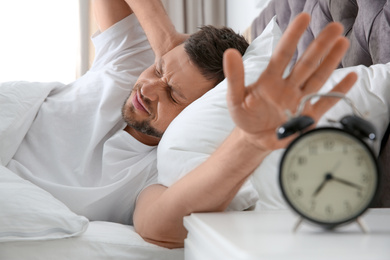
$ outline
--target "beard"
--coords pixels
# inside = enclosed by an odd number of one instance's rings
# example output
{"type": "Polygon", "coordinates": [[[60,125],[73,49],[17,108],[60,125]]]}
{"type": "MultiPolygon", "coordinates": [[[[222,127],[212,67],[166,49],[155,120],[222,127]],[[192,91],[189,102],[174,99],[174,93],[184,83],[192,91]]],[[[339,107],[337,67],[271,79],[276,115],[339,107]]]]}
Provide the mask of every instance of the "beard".
{"type": "MultiPolygon", "coordinates": [[[[163,133],[150,125],[151,119],[140,120],[136,120],[134,116],[135,112],[135,108],[132,106],[127,107],[126,104],[131,95],[132,91],[129,96],[126,99],[122,107],[122,117],[126,124],[130,127],[137,131],[150,136],[161,138],[163,134],[163,133]]],[[[148,104],[150,103],[149,100],[144,100],[145,103],[148,104]]]]}

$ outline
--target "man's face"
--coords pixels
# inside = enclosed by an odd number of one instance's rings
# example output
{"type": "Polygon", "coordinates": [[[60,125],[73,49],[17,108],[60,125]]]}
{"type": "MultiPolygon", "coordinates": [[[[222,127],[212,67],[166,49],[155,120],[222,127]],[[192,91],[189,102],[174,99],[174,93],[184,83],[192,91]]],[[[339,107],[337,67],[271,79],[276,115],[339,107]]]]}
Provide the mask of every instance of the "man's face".
{"type": "Polygon", "coordinates": [[[125,122],[133,129],[147,135],[160,138],[171,122],[183,109],[213,87],[214,83],[202,76],[199,70],[190,60],[182,44],[173,49],[164,55],[140,75],[130,95],[123,106],[122,112],[125,122]]]}

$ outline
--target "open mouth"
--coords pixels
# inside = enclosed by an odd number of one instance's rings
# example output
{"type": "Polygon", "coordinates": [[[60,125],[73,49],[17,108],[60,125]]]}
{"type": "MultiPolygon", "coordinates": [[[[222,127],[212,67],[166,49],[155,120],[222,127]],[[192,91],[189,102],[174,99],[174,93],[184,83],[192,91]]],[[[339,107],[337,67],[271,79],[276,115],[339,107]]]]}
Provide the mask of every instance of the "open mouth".
{"type": "Polygon", "coordinates": [[[144,112],[148,114],[150,114],[150,113],[143,100],[142,99],[141,95],[139,91],[136,91],[135,95],[133,97],[132,102],[135,108],[140,111],[144,112]]]}

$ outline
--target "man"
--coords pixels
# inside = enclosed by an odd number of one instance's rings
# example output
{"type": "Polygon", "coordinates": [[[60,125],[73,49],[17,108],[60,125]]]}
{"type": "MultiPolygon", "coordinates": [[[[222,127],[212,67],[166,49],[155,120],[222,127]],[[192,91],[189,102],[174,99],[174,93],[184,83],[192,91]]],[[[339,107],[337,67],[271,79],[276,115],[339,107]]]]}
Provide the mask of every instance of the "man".
{"type": "MultiPolygon", "coordinates": [[[[349,46],[348,41],[340,36],[343,30],[341,25],[334,23],[329,25],[310,46],[286,79],[283,74],[295,51],[299,39],[308,25],[310,18],[308,14],[302,14],[297,17],[284,34],[267,67],[256,83],[245,88],[244,83],[244,73],[241,55],[234,50],[230,49],[224,54],[224,71],[228,81],[228,91],[227,100],[230,113],[237,126],[225,141],[207,161],[189,173],[170,187],[165,187],[157,184],[149,186],[142,191],[137,201],[134,217],[134,225],[136,230],[147,241],[170,248],[182,247],[187,233],[183,225],[183,217],[195,212],[224,211],[244,182],[262,161],[272,150],[283,147],[291,140],[278,141],[275,134],[276,128],[286,121],[287,117],[285,113],[287,109],[294,112],[301,98],[306,95],[318,91],[339,63],[341,58],[349,46]]],[[[335,99],[322,99],[313,105],[307,104],[304,113],[317,120],[332,106],[339,100],[335,99]]],[[[342,80],[332,91],[346,93],[352,86],[357,78],[355,74],[351,73],[342,80]]],[[[137,5],[133,1],[128,1],[137,15],[137,5]]]]}
{"type": "Polygon", "coordinates": [[[100,31],[92,37],[96,48],[96,57],[92,67],[82,78],[66,86],[56,83],[56,86],[43,103],[24,139],[7,167],[14,172],[44,189],[66,204],[71,210],[92,220],[104,220],[133,225],[133,214],[137,197],[141,190],[152,183],[156,183],[156,147],[163,133],[172,119],[189,104],[214,86],[223,79],[222,59],[224,51],[228,48],[237,48],[243,55],[248,44],[242,37],[227,28],[221,29],[206,27],[190,37],[177,33],[159,1],[134,1],[138,19],[132,14],[132,10],[124,0],[94,0],[94,6],[100,31]],[[140,20],[147,33],[148,40],[138,21],[140,20]],[[153,22],[148,24],[150,18],[153,22]]]}
{"type": "MultiPolygon", "coordinates": [[[[340,37],[343,28],[337,24],[329,25],[306,52],[287,78],[283,78],[283,73],[295,50],[296,44],[309,22],[309,15],[301,14],[286,31],[267,68],[256,83],[245,88],[243,67],[240,53],[230,48],[224,55],[224,72],[228,79],[228,106],[237,127],[216,152],[204,163],[169,188],[155,183],[154,160],[147,160],[143,165],[139,165],[143,174],[138,174],[126,182],[121,182],[129,173],[121,171],[130,163],[138,164],[149,157],[153,157],[153,152],[146,145],[156,145],[167,126],[183,108],[213,86],[216,82],[209,79],[184,56],[184,47],[180,44],[184,37],[176,32],[158,1],[145,1],[95,0],[97,17],[102,33],[117,35],[116,29],[133,18],[127,16],[134,11],[148,37],[156,58],[155,64],[140,75],[132,93],[123,106],[122,113],[127,124],[124,131],[119,131],[124,124],[116,123],[114,128],[103,132],[98,128],[117,118],[107,117],[105,109],[121,98],[118,94],[99,105],[97,118],[85,118],[94,122],[95,126],[91,131],[91,141],[97,136],[104,135],[97,144],[83,138],[78,140],[83,147],[94,146],[90,156],[101,153],[106,163],[101,171],[96,161],[85,158],[84,151],[69,151],[58,156],[50,154],[41,162],[34,162],[38,157],[22,164],[23,155],[36,153],[40,143],[30,146],[35,141],[30,133],[26,137],[23,146],[8,167],[22,175],[30,162],[52,165],[53,155],[55,164],[52,169],[74,169],[74,174],[82,176],[77,183],[68,171],[56,178],[47,171],[45,179],[36,179],[32,176],[26,176],[42,187],[51,179],[55,184],[45,188],[71,205],[77,198],[76,211],[92,213],[101,220],[115,218],[120,222],[132,212],[132,205],[125,199],[130,193],[139,194],[134,214],[134,224],[137,232],[147,241],[170,248],[182,247],[186,232],[182,224],[183,217],[193,212],[223,211],[248,177],[270,151],[285,145],[287,141],[276,141],[274,129],[286,120],[285,109],[293,111],[302,97],[319,89],[337,65],[348,46],[346,39],[340,37]],[[61,164],[62,156],[72,158],[82,155],[90,171],[85,176],[85,169],[77,165],[61,164]],[[133,146],[130,154],[123,152],[118,154],[118,150],[126,151],[129,138],[136,139],[139,143],[131,142],[133,146]],[[79,190],[96,190],[94,201],[79,190]],[[118,194],[118,189],[124,197],[110,196],[111,192],[118,194]],[[112,198],[120,199],[114,205],[107,205],[114,202],[112,198]],[[197,89],[189,88],[196,81],[197,89]],[[132,182],[143,184],[135,188],[132,182]],[[130,162],[126,156],[137,158],[130,162]],[[164,39],[168,39],[167,44],[161,45],[164,39]],[[88,202],[83,209],[83,199],[88,202]],[[110,210],[99,211],[101,207],[110,210]]],[[[117,80],[111,84],[123,84],[122,72],[129,73],[123,61],[107,61],[106,71],[98,67],[103,59],[97,59],[90,73],[97,73],[87,95],[80,95],[86,104],[90,95],[95,95],[94,89],[100,80],[107,81],[101,74],[107,74],[117,80]]],[[[317,119],[338,100],[325,99],[306,107],[305,114],[317,119]]],[[[80,91],[72,94],[61,88],[63,92],[61,100],[56,100],[56,91],[47,101],[45,106],[62,107],[67,98],[77,97],[80,91]]],[[[346,93],[356,80],[356,75],[350,74],[333,89],[339,92],[346,93]]],[[[72,125],[60,124],[75,136],[84,128],[72,125]]],[[[66,146],[72,140],[62,137],[51,141],[66,146]]],[[[35,121],[43,122],[47,113],[39,113],[35,121]]],[[[33,133],[43,128],[38,124],[29,131],[33,133]]],[[[105,39],[107,49],[118,42],[113,41],[112,45],[105,39]]],[[[103,47],[96,57],[112,54],[102,53],[103,47]]],[[[144,52],[146,47],[142,46],[135,52],[144,52]]],[[[102,91],[110,95],[110,89],[102,91]]],[[[128,49],[124,48],[117,55],[128,49]]]]}

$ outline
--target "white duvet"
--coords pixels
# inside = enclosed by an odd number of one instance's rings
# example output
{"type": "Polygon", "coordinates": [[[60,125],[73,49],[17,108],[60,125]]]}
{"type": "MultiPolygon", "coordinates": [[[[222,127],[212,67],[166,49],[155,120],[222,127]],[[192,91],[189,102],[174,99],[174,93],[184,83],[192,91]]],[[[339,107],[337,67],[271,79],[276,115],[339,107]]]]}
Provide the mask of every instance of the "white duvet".
{"type": "Polygon", "coordinates": [[[42,103],[52,90],[63,85],[60,83],[40,83],[24,82],[8,82],[0,84],[0,148],[0,163],[3,165],[7,165],[15,153],[20,144],[21,143],[42,103]]]}
{"type": "Polygon", "coordinates": [[[52,90],[63,85],[59,83],[9,82],[0,84],[0,206],[0,259],[24,260],[29,259],[138,259],[183,259],[183,249],[171,250],[159,247],[146,242],[135,232],[132,226],[106,222],[89,222],[87,218],[77,215],[70,210],[61,202],[45,191],[28,181],[21,178],[5,167],[14,155],[35,117],[42,103],[52,90]]]}

